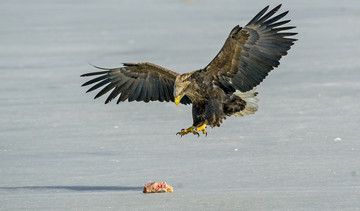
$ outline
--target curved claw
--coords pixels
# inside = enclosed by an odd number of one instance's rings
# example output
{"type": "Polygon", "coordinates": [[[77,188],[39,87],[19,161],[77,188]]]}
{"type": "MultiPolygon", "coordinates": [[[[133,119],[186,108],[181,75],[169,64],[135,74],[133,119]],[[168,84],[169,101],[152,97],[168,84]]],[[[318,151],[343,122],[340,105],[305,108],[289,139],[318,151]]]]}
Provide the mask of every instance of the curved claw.
{"type": "Polygon", "coordinates": [[[176,133],[176,135],[181,135],[181,138],[183,135],[185,134],[183,134],[185,129],[181,129],[181,131],[176,133]]]}
{"type": "Polygon", "coordinates": [[[200,136],[200,135],[197,131],[193,131],[193,134],[198,136],[199,138],[200,136]]]}
{"type": "Polygon", "coordinates": [[[195,128],[196,127],[192,126],[186,129],[181,129],[181,131],[175,134],[177,135],[181,135],[181,138],[184,134],[185,135],[189,133],[193,133],[193,134],[198,136],[199,138],[200,136],[199,131],[200,131],[207,136],[207,131],[205,129],[207,125],[205,123],[199,127],[198,126],[195,130],[195,128]]]}
{"type": "Polygon", "coordinates": [[[181,138],[184,134],[185,135],[189,133],[193,133],[194,135],[198,135],[199,138],[199,134],[198,132],[194,130],[194,126],[192,126],[187,129],[183,129],[175,135],[181,135],[181,138]]]}

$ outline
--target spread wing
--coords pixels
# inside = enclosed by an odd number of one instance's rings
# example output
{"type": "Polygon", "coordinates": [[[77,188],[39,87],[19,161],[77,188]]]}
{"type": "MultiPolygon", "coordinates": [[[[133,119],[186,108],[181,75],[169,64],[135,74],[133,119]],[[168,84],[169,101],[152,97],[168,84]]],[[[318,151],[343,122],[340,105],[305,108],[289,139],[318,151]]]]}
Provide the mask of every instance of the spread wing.
{"type": "MultiPolygon", "coordinates": [[[[118,96],[119,96],[117,103],[122,102],[128,99],[129,102],[134,101],[142,101],[146,102],[153,101],[167,102],[174,101],[173,90],[176,77],[178,73],[156,65],[151,63],[123,63],[124,67],[111,69],[96,67],[105,71],[94,72],[81,75],[81,77],[90,76],[99,76],[81,85],[84,86],[94,84],[87,92],[95,90],[101,87],[103,87],[95,97],[95,99],[111,91],[110,95],[106,98],[105,104],[109,102],[118,96]]],[[[189,104],[192,102],[186,97],[180,101],[185,104],[189,104]]]]}
{"type": "Polygon", "coordinates": [[[265,14],[269,6],[266,7],[261,11],[244,27],[236,26],[231,32],[220,52],[209,64],[206,68],[201,71],[211,77],[214,82],[226,91],[234,92],[236,90],[243,92],[249,91],[263,81],[263,80],[273,68],[278,66],[280,58],[285,55],[296,40],[288,37],[298,34],[287,31],[296,27],[290,26],[284,27],[283,25],[291,21],[289,20],[279,21],[289,12],[287,11],[282,13],[274,17],[271,17],[280,9],[281,4],[265,14]]]}

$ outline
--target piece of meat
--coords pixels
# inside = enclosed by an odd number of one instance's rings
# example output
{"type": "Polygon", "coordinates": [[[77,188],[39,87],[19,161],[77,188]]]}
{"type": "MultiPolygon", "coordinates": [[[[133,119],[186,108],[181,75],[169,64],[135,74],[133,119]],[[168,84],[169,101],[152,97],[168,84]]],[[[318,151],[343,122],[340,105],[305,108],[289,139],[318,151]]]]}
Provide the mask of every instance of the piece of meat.
{"type": "Polygon", "coordinates": [[[173,187],[169,185],[165,182],[159,182],[161,183],[154,182],[150,182],[144,186],[143,193],[169,193],[173,192],[173,187]]]}

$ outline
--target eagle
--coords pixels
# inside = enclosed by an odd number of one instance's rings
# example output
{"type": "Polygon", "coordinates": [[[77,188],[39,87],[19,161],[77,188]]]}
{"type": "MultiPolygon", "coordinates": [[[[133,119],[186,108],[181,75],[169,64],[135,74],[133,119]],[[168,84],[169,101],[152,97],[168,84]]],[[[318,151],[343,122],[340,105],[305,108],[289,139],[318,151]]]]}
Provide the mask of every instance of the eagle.
{"type": "Polygon", "coordinates": [[[190,133],[199,136],[200,131],[207,136],[206,127],[218,127],[229,116],[242,116],[255,113],[258,108],[255,88],[263,81],[270,71],[279,66],[279,61],[288,51],[297,39],[290,38],[298,33],[289,31],[297,27],[287,25],[291,20],[281,20],[289,11],[273,16],[280,9],[281,4],[268,12],[269,5],[263,9],[243,27],[237,25],[232,29],[221,50],[209,64],[204,68],[187,73],[181,74],[149,62],[137,63],[123,63],[123,67],[117,68],[103,68],[95,66],[99,71],[84,74],[80,77],[96,76],[81,86],[93,85],[87,92],[103,87],[96,95],[95,99],[109,92],[105,105],[117,97],[117,104],[126,101],[142,101],[147,103],[151,101],[170,102],[177,104],[192,105],[193,124],[188,128],[182,130],[176,134],[182,136],[190,133]]]}

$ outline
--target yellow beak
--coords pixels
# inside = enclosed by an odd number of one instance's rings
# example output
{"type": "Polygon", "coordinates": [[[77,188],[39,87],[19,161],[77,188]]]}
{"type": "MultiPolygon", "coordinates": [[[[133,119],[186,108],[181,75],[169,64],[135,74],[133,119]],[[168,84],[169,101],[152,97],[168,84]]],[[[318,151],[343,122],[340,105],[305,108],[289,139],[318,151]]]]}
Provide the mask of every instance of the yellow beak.
{"type": "Polygon", "coordinates": [[[175,104],[178,105],[179,105],[180,102],[183,96],[184,95],[181,95],[175,98],[175,104]]]}

